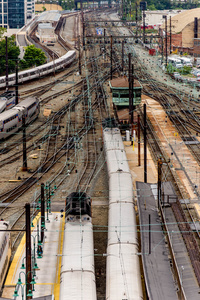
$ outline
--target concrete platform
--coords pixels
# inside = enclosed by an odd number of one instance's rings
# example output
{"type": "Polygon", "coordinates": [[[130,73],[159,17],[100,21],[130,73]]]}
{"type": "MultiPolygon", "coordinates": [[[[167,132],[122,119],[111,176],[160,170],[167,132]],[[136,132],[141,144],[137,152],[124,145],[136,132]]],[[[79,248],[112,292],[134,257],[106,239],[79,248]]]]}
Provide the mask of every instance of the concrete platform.
{"type": "MultiPolygon", "coordinates": [[[[54,295],[55,299],[59,300],[60,273],[62,252],[64,224],[65,219],[60,217],[61,213],[53,213],[49,215],[49,222],[46,221],[45,226],[46,226],[45,237],[43,247],[43,254],[42,258],[37,258],[37,223],[41,216],[37,216],[33,221],[34,227],[31,234],[32,252],[35,239],[35,250],[36,261],[39,269],[35,271],[35,278],[36,284],[34,284],[33,298],[44,297],[54,295]]],[[[17,300],[22,299],[23,295],[25,299],[25,278],[26,270],[21,269],[22,263],[25,263],[25,235],[24,235],[18,248],[11,265],[9,269],[8,275],[5,284],[5,286],[2,297],[11,299],[15,298],[13,296],[15,288],[18,290],[19,297],[18,295],[17,300]],[[19,277],[21,278],[23,285],[16,285],[19,277]]]]}
{"type": "MultiPolygon", "coordinates": [[[[176,290],[176,286],[173,280],[173,274],[171,273],[168,252],[161,229],[159,216],[157,212],[156,197],[157,186],[151,185],[157,182],[157,168],[154,163],[148,150],[147,153],[147,180],[149,184],[144,185],[144,174],[143,145],[141,142],[141,166],[138,166],[138,150],[136,141],[133,148],[129,142],[124,142],[127,157],[132,175],[135,196],[135,200],[140,206],[141,227],[145,224],[144,236],[142,236],[142,253],[147,283],[150,287],[153,293],[152,299],[177,299],[176,290]],[[149,225],[149,213],[151,216],[151,223],[154,224],[151,228],[152,234],[156,233],[151,242],[151,253],[149,256],[149,237],[148,233],[149,229],[145,227],[149,225]],[[135,183],[141,181],[141,186],[135,183]],[[143,203],[140,202],[144,194],[143,203]],[[137,199],[137,195],[142,197],[137,199]]],[[[161,106],[156,101],[143,95],[143,103],[147,103],[147,113],[161,142],[163,149],[171,160],[171,168],[174,175],[177,179],[178,184],[191,203],[199,206],[199,201],[196,193],[194,189],[195,184],[199,192],[199,174],[200,168],[190,153],[185,144],[176,132],[174,125],[170,122],[161,106]]],[[[198,286],[182,237],[173,214],[170,207],[166,207],[165,211],[169,229],[172,233],[173,245],[179,270],[182,277],[183,286],[187,299],[200,299],[198,286]]]]}
{"type": "Polygon", "coordinates": [[[170,267],[170,263],[168,250],[165,241],[164,235],[162,231],[160,220],[157,211],[157,206],[156,199],[153,194],[157,194],[157,185],[153,185],[145,183],[138,182],[136,183],[138,199],[139,215],[140,222],[141,244],[141,252],[146,285],[150,299],[157,300],[163,300],[178,299],[176,292],[177,288],[173,279],[172,274],[170,267]]]}
{"type": "MultiPolygon", "coordinates": [[[[197,191],[200,195],[200,167],[191,154],[186,145],[179,135],[175,127],[169,119],[167,115],[162,108],[160,104],[156,101],[144,95],[142,103],[146,103],[147,107],[147,115],[151,122],[156,132],[161,143],[161,146],[166,155],[168,156],[171,162],[171,168],[173,173],[184,188],[188,192],[187,198],[189,198],[195,202],[199,201],[197,197],[197,191]]],[[[196,137],[198,141],[200,141],[199,137],[196,137]]]]}

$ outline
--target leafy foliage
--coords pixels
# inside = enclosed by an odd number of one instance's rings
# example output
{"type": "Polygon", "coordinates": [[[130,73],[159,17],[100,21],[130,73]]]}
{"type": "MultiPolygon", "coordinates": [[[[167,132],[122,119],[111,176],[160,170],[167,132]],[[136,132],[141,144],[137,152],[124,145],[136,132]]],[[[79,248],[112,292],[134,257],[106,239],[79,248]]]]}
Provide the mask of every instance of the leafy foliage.
{"type": "Polygon", "coordinates": [[[178,72],[183,75],[186,75],[191,73],[192,68],[188,66],[184,66],[180,69],[175,68],[171,63],[168,63],[167,68],[167,73],[171,74],[175,72],[178,72]]]}
{"type": "Polygon", "coordinates": [[[196,0],[192,1],[180,1],[172,0],[174,1],[168,0],[158,0],[160,1],[152,0],[146,0],[147,2],[147,9],[150,10],[157,10],[174,9],[192,9],[198,7],[200,7],[200,3],[196,0]]]}
{"type": "Polygon", "coordinates": [[[188,66],[184,66],[181,70],[180,73],[184,75],[192,73],[191,72],[192,68],[188,66]]]}
{"type": "Polygon", "coordinates": [[[34,66],[38,66],[44,64],[46,61],[46,57],[44,53],[41,49],[36,48],[34,45],[29,45],[31,46],[27,46],[25,50],[24,58],[20,61],[20,65],[22,69],[25,69],[34,66]]]}
{"type": "Polygon", "coordinates": [[[74,2],[75,1],[70,0],[66,0],[66,1],[59,0],[58,2],[61,7],[65,10],[70,10],[74,9],[74,5],[75,7],[74,2]]]}
{"type": "Polygon", "coordinates": [[[7,29],[2,27],[0,27],[0,38],[2,38],[4,33],[7,32],[7,29]]]}
{"type": "MultiPolygon", "coordinates": [[[[15,68],[16,62],[20,53],[20,49],[15,44],[15,40],[14,36],[7,38],[8,54],[8,69],[9,73],[11,73],[15,71],[15,68]]],[[[0,75],[5,74],[6,68],[6,43],[5,39],[2,39],[0,42],[0,75]]]]}

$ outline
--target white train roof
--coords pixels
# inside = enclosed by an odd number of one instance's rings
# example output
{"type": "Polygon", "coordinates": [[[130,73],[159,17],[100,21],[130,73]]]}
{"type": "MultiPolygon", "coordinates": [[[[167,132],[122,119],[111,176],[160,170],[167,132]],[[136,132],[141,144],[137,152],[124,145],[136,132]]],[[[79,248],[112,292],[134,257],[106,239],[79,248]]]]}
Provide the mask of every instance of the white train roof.
{"type": "Polygon", "coordinates": [[[93,273],[89,272],[80,272],[82,271],[76,272],[70,271],[61,276],[60,295],[60,300],[64,300],[62,299],[69,300],[80,300],[78,299],[85,300],[96,300],[96,290],[95,277],[93,273]]]}
{"type": "Polygon", "coordinates": [[[25,108],[36,102],[38,102],[37,98],[35,97],[30,97],[26,98],[25,100],[23,100],[14,107],[14,108],[18,109],[22,107],[26,107],[25,108]]]}
{"type": "MultiPolygon", "coordinates": [[[[44,69],[45,68],[49,68],[47,67],[52,66],[52,62],[49,62],[47,63],[34,68],[32,68],[28,70],[20,71],[18,74],[19,77],[23,77],[23,75],[26,75],[26,77],[28,73],[33,73],[44,69]]],[[[67,58],[72,56],[74,52],[75,53],[76,53],[75,50],[71,50],[69,51],[64,55],[59,58],[54,60],[54,62],[55,66],[57,62],[61,62],[67,58]]],[[[14,74],[9,74],[9,79],[12,78],[12,79],[15,78],[16,75],[13,73],[14,74]]],[[[1,76],[0,78],[0,82],[5,79],[5,76],[1,76]]]]}
{"type": "Polygon", "coordinates": [[[87,270],[93,272],[94,268],[94,259],[93,234],[93,230],[91,222],[86,223],[84,226],[78,226],[76,221],[75,223],[66,223],[65,227],[65,231],[63,247],[62,266],[63,266],[61,272],[64,270],[82,270],[80,269],[87,270]]]}
{"type": "Polygon", "coordinates": [[[135,212],[133,206],[133,204],[125,203],[115,203],[117,204],[113,204],[109,205],[109,219],[108,240],[108,245],[120,243],[130,243],[137,245],[137,228],[136,223],[135,212]]]}
{"type": "Polygon", "coordinates": [[[120,132],[121,131],[117,128],[105,128],[103,131],[104,141],[105,149],[106,151],[113,150],[124,150],[124,147],[120,132]]]}
{"type": "Polygon", "coordinates": [[[106,158],[108,171],[109,175],[111,173],[119,172],[120,173],[125,172],[129,173],[130,171],[129,166],[127,160],[126,154],[124,150],[112,150],[106,152],[106,158]]]}
{"type": "Polygon", "coordinates": [[[18,110],[10,109],[11,110],[7,110],[1,113],[0,116],[0,121],[4,120],[17,114],[18,114],[18,110]]]}
{"type": "Polygon", "coordinates": [[[107,247],[107,274],[106,278],[107,282],[106,287],[106,299],[113,300],[119,300],[126,299],[135,300],[139,300],[143,299],[143,296],[141,284],[141,278],[139,262],[137,255],[137,248],[134,249],[132,245],[125,244],[127,245],[121,245],[115,245],[107,247]]]}
{"type": "Polygon", "coordinates": [[[131,174],[129,173],[124,173],[118,172],[110,175],[109,180],[109,204],[114,202],[115,203],[120,201],[121,202],[129,202],[133,203],[133,190],[131,174]]]}

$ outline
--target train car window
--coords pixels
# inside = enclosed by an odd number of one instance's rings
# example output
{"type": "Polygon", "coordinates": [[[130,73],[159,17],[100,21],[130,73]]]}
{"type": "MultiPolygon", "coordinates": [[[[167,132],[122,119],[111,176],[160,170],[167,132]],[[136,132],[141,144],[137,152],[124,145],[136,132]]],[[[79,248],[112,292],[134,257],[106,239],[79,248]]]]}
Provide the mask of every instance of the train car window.
{"type": "Polygon", "coordinates": [[[30,75],[34,75],[36,73],[34,72],[30,72],[30,75]]]}
{"type": "Polygon", "coordinates": [[[138,97],[142,96],[141,95],[141,90],[136,90],[135,92],[135,96],[138,97]]]}
{"type": "Polygon", "coordinates": [[[129,98],[129,95],[127,94],[122,94],[121,93],[120,98],[129,98]]]}

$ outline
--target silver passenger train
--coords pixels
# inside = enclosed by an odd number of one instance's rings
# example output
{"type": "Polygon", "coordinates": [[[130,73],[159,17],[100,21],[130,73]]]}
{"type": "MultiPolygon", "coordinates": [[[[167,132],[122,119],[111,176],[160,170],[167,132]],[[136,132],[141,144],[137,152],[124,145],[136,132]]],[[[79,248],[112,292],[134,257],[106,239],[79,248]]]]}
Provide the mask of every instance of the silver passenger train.
{"type": "Polygon", "coordinates": [[[133,200],[133,188],[131,175],[128,164],[119,128],[110,128],[105,126],[103,133],[105,154],[106,154],[107,167],[109,179],[109,205],[108,228],[107,260],[106,281],[106,300],[120,300],[124,299],[135,300],[145,299],[143,297],[139,259],[137,255],[138,251],[138,245],[136,223],[136,219],[133,200]]]}
{"type": "MultiPolygon", "coordinates": [[[[40,78],[53,72],[59,70],[61,70],[70,65],[76,58],[76,53],[73,49],[61,57],[55,60],[40,66],[27,70],[19,72],[18,77],[18,82],[21,83],[31,80],[40,78]]],[[[16,79],[16,75],[11,73],[8,77],[8,82],[9,86],[11,86],[15,85],[16,79]]],[[[6,86],[6,78],[7,77],[4,76],[0,77],[0,88],[2,88],[6,86]]]]}
{"type": "Polygon", "coordinates": [[[18,131],[22,126],[22,118],[24,115],[25,119],[25,123],[28,124],[30,123],[38,117],[40,110],[39,101],[37,97],[28,97],[28,98],[22,101],[11,109],[4,112],[0,114],[0,140],[8,138],[11,135],[18,131]]]}
{"type": "Polygon", "coordinates": [[[5,231],[0,231],[0,291],[1,291],[9,265],[11,254],[11,248],[10,237],[10,233],[6,230],[8,230],[9,226],[8,222],[4,221],[5,220],[0,220],[0,230],[4,230],[5,231]]]}
{"type": "Polygon", "coordinates": [[[8,91],[4,92],[4,93],[0,95],[0,113],[4,111],[5,110],[6,110],[10,109],[15,106],[16,96],[16,95],[15,91],[8,91]]]}
{"type": "Polygon", "coordinates": [[[91,205],[90,198],[83,192],[73,192],[66,198],[65,219],[65,226],[63,247],[61,271],[60,282],[60,300],[76,300],[80,299],[85,300],[97,300],[96,291],[95,275],[94,264],[94,257],[93,234],[93,228],[91,218],[91,205]]]}

